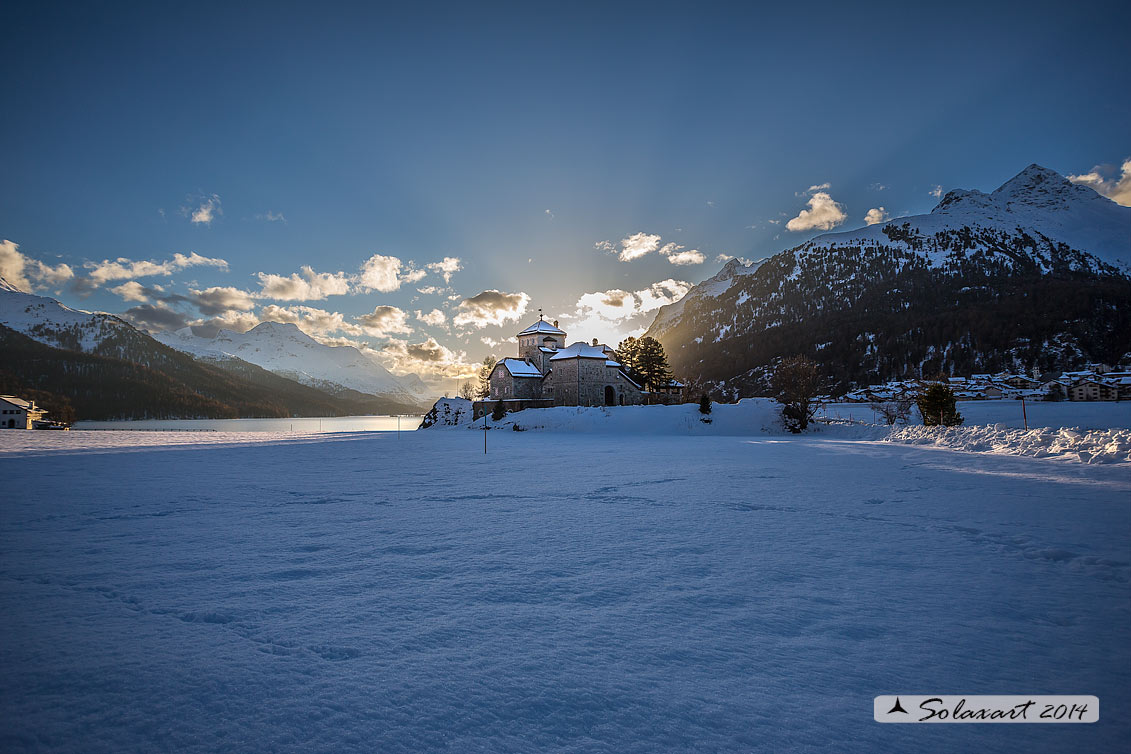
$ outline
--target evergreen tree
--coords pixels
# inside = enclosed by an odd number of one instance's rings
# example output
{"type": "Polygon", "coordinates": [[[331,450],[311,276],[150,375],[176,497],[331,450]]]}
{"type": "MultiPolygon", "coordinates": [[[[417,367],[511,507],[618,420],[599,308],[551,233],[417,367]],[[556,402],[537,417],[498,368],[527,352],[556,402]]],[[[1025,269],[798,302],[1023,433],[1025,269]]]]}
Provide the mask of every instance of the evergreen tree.
{"type": "Polygon", "coordinates": [[[699,404],[699,410],[701,414],[707,415],[711,413],[711,401],[709,396],[706,392],[702,392],[699,404]]]}
{"type": "Polygon", "coordinates": [[[622,366],[631,379],[640,382],[640,376],[636,368],[639,352],[639,341],[633,337],[628,337],[619,344],[617,348],[617,360],[622,366]]]}
{"type": "Polygon", "coordinates": [[[956,397],[952,389],[944,383],[938,382],[931,384],[926,390],[920,393],[916,401],[925,426],[957,426],[963,424],[963,418],[956,408],[956,397]]]}
{"type": "Polygon", "coordinates": [[[505,418],[506,412],[505,405],[501,399],[495,402],[491,416],[492,420],[497,422],[505,418]]]}
{"type": "Polygon", "coordinates": [[[477,397],[482,399],[488,397],[490,393],[490,376],[497,362],[493,355],[489,355],[483,359],[482,364],[478,373],[477,397]]]}
{"type": "Polygon", "coordinates": [[[807,428],[819,405],[816,399],[821,384],[817,364],[808,358],[801,356],[793,356],[780,360],[771,379],[771,386],[774,397],[782,404],[782,417],[786,428],[795,433],[799,433],[807,428]]]}
{"type": "Polygon", "coordinates": [[[667,385],[673,378],[663,346],[656,339],[649,337],[643,337],[633,341],[629,365],[630,376],[642,384],[645,390],[653,391],[667,385]]]}

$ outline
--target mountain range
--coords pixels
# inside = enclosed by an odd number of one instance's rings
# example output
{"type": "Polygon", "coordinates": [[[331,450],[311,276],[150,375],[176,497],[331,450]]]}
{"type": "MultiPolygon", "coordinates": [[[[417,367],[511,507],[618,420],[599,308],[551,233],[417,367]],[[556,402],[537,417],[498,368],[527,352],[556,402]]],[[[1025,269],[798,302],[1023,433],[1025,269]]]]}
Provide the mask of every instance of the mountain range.
{"type": "Polygon", "coordinates": [[[834,389],[899,377],[1015,370],[1043,372],[1075,367],[1089,361],[1118,362],[1131,348],[1131,208],[1124,207],[1035,163],[990,193],[957,189],[946,194],[930,213],[821,236],[749,265],[733,259],[716,275],[693,288],[682,300],[661,308],[646,334],[663,342],[675,373],[714,383],[725,396],[763,393],[776,360],[799,353],[818,361],[834,389]]]}
{"type": "Polygon", "coordinates": [[[81,419],[169,418],[191,417],[226,418],[253,416],[322,416],[419,412],[430,400],[429,391],[417,375],[396,377],[356,349],[320,345],[293,325],[266,322],[244,334],[222,331],[213,339],[201,339],[184,332],[158,336],[182,347],[174,348],[112,315],[72,309],[51,298],[22,292],[0,277],[0,342],[5,358],[0,367],[0,392],[32,395],[57,416],[73,414],[81,419]]]}

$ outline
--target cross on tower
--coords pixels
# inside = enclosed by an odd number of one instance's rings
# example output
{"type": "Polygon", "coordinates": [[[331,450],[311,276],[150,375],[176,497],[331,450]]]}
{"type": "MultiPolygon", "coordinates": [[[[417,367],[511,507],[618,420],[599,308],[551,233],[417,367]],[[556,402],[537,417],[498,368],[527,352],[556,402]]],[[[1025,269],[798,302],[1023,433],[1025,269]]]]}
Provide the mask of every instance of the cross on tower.
{"type": "Polygon", "coordinates": [[[539,316],[541,322],[543,319],[543,311],[540,307],[539,310],[539,316]]]}

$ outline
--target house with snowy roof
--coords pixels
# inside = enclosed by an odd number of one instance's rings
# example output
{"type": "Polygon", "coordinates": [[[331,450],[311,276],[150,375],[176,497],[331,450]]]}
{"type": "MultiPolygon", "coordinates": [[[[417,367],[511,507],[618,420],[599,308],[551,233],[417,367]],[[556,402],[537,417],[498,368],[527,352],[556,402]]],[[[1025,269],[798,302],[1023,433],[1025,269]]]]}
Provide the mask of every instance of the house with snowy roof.
{"type": "Polygon", "coordinates": [[[539,401],[543,405],[572,406],[576,405],[595,406],[633,405],[643,403],[645,395],[642,387],[631,379],[617,359],[615,350],[594,340],[591,344],[579,341],[566,347],[566,333],[558,327],[558,322],[549,323],[540,319],[516,335],[518,350],[517,358],[503,358],[495,366],[489,378],[490,390],[488,400],[514,400],[539,401]]]}
{"type": "Polygon", "coordinates": [[[46,414],[44,410],[37,408],[34,401],[27,401],[17,397],[3,394],[0,398],[0,429],[33,429],[36,422],[41,421],[46,414]]]}

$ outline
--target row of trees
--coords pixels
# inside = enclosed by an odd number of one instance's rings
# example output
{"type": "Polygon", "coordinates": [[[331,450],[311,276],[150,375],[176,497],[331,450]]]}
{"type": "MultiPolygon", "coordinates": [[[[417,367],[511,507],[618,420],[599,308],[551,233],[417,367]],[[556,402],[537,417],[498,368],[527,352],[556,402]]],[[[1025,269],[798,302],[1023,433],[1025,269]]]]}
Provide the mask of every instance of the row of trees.
{"type": "MultiPolygon", "coordinates": [[[[807,428],[820,405],[818,398],[824,385],[817,363],[802,356],[793,356],[781,360],[776,366],[771,383],[774,398],[782,404],[782,416],[785,426],[792,432],[799,433],[807,428]]],[[[949,385],[940,381],[931,384],[916,397],[915,402],[926,426],[957,426],[963,424],[963,418],[956,408],[956,397],[949,385]]],[[[873,403],[872,407],[882,414],[889,425],[901,420],[906,421],[910,416],[912,402],[908,397],[890,401],[873,403]]]]}

